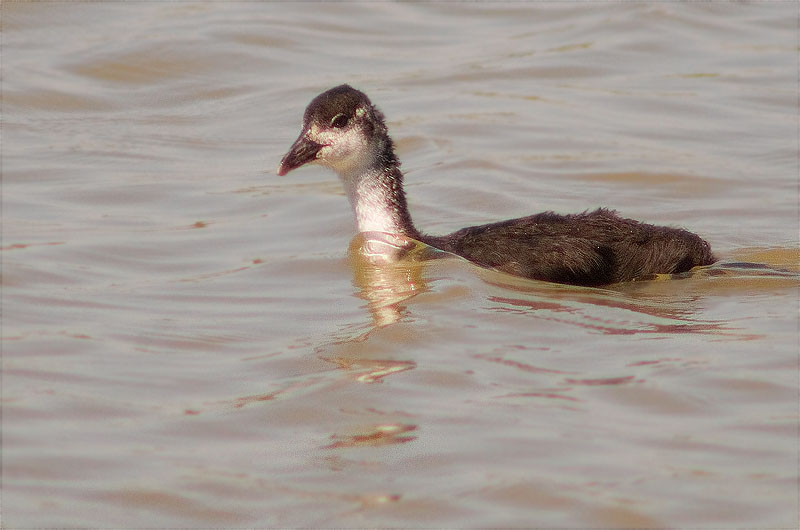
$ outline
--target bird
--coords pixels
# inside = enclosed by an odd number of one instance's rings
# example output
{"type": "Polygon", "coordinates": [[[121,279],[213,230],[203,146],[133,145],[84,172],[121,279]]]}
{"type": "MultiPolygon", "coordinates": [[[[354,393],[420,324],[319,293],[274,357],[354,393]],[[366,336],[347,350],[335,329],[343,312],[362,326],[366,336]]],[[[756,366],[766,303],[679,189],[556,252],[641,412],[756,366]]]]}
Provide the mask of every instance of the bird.
{"type": "Polygon", "coordinates": [[[524,217],[463,228],[447,235],[429,235],[417,230],[410,215],[403,186],[403,174],[383,114],[364,93],[345,83],[320,93],[310,102],[304,112],[301,132],[280,162],[277,173],[280,177],[306,164],[315,163],[331,169],[338,174],[350,203],[360,233],[381,233],[397,238],[410,238],[440,250],[458,255],[480,266],[525,278],[549,282],[593,287],[654,278],[658,274],[682,273],[698,266],[710,265],[716,261],[709,244],[696,234],[680,228],[653,225],[621,217],[615,211],[605,208],[564,215],[548,211],[524,217]]]}

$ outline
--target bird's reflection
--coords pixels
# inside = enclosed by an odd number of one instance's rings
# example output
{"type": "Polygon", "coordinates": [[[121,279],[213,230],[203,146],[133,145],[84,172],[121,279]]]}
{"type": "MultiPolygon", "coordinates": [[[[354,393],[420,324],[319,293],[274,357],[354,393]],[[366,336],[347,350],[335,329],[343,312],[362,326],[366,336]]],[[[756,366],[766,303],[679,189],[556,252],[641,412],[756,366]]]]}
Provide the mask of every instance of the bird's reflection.
{"type": "Polygon", "coordinates": [[[373,319],[367,330],[354,336],[350,334],[345,338],[326,345],[321,351],[323,359],[350,373],[355,380],[362,383],[376,383],[382,381],[388,376],[416,368],[415,361],[382,358],[381,348],[368,344],[367,339],[375,332],[402,321],[408,314],[406,303],[416,295],[428,289],[423,276],[424,262],[443,253],[410,238],[382,232],[364,232],[355,237],[350,244],[349,257],[358,296],[367,302],[366,306],[373,319]]]}
{"type": "Polygon", "coordinates": [[[374,321],[374,328],[381,328],[399,321],[406,313],[404,303],[419,293],[428,290],[422,275],[424,261],[437,257],[443,253],[422,243],[406,237],[382,232],[364,232],[355,237],[350,243],[349,256],[354,275],[354,284],[361,290],[358,295],[366,301],[374,321]]]}

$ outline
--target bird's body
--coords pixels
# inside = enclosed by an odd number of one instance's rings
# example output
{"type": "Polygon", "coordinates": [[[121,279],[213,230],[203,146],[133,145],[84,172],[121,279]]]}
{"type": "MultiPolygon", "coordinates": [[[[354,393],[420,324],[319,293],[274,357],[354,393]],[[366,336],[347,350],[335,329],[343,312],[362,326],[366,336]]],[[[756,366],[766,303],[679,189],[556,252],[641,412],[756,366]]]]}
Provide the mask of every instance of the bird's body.
{"type": "Polygon", "coordinates": [[[590,286],[645,279],[657,274],[684,272],[695,266],[712,264],[715,260],[708,244],[695,234],[682,229],[651,225],[620,217],[610,210],[602,209],[580,214],[560,215],[550,212],[494,223],[464,228],[445,236],[430,236],[417,231],[411,219],[403,190],[403,176],[382,114],[363,93],[347,85],[341,85],[319,95],[307,106],[301,134],[281,161],[277,174],[282,175],[307,163],[315,162],[331,168],[339,174],[354,212],[359,232],[380,232],[410,237],[437,248],[462,256],[476,264],[524,277],[554,282],[590,286]]]}
{"type": "Polygon", "coordinates": [[[497,269],[514,275],[562,283],[592,286],[650,278],[654,275],[686,271],[695,266],[714,262],[706,242],[686,230],[651,225],[620,217],[607,209],[599,209],[592,212],[569,215],[562,215],[546,212],[527,217],[479,226],[465,228],[445,236],[422,236],[421,240],[430,245],[462,256],[480,265],[497,269]]]}

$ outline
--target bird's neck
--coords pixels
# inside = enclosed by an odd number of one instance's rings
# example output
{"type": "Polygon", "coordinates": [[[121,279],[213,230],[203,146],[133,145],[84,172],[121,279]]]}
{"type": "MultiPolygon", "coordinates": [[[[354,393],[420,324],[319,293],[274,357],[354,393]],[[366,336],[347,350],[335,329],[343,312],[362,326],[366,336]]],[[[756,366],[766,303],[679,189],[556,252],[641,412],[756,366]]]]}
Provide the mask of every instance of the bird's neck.
{"type": "Polygon", "coordinates": [[[399,162],[394,154],[390,139],[387,144],[380,149],[371,164],[366,164],[348,173],[340,174],[357,223],[358,232],[382,232],[409,236],[418,240],[419,234],[413,224],[408,209],[403,188],[403,176],[399,166],[399,162]]]}

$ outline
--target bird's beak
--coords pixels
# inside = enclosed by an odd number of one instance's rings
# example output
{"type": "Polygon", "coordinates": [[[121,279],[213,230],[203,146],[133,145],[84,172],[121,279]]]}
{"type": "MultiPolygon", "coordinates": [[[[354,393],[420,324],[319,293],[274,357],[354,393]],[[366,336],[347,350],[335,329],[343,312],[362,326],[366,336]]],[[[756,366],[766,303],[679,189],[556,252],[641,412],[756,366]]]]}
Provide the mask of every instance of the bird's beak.
{"type": "Polygon", "coordinates": [[[280,176],[286,175],[290,171],[300,167],[307,163],[314,161],[319,151],[324,145],[314,142],[306,137],[306,131],[304,130],[290,148],[281,161],[278,168],[277,173],[280,176]]]}

